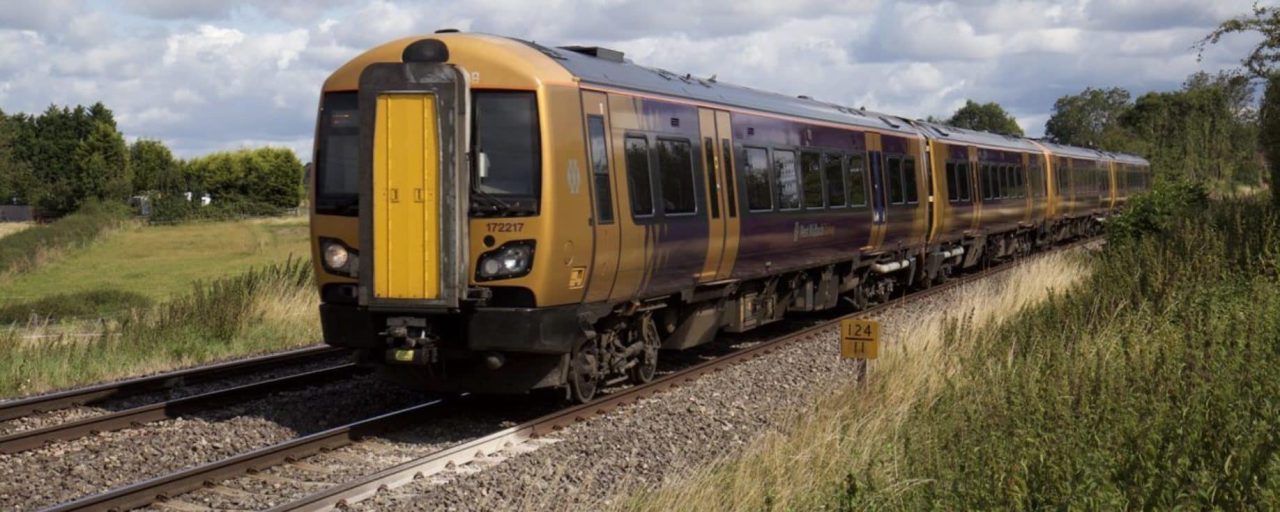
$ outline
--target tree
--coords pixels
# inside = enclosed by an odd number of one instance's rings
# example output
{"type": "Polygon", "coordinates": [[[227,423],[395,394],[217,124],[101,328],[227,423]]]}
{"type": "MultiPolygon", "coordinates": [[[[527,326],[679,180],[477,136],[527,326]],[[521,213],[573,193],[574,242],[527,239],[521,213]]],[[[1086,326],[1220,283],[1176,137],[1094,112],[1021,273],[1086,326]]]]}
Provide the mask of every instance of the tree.
{"type": "Polygon", "coordinates": [[[30,166],[16,157],[13,147],[17,128],[16,121],[0,111],[0,204],[8,204],[13,203],[28,204],[30,200],[30,192],[34,184],[34,178],[31,174],[30,166]]]}
{"type": "Polygon", "coordinates": [[[131,176],[129,170],[129,151],[120,133],[112,126],[104,122],[97,122],[92,132],[77,146],[73,157],[76,173],[71,183],[72,194],[71,205],[77,208],[85,199],[92,198],[126,200],[131,193],[131,176]]]}
{"type": "Polygon", "coordinates": [[[140,139],[129,146],[130,160],[130,165],[133,175],[133,189],[138,192],[149,191],[183,192],[184,183],[179,173],[178,165],[171,152],[160,140],[140,139]]]}
{"type": "Polygon", "coordinates": [[[1063,144],[1104,149],[1120,149],[1115,147],[1122,144],[1110,139],[1119,138],[1112,129],[1119,118],[1130,106],[1130,93],[1122,88],[1097,89],[1089,87],[1077,95],[1068,95],[1060,98],[1055,102],[1051,116],[1046,124],[1046,136],[1055,142],[1063,144]]]}
{"type": "Polygon", "coordinates": [[[1252,13],[1225,21],[1197,44],[1201,53],[1209,46],[1219,43],[1224,36],[1243,33],[1257,33],[1261,38],[1247,56],[1242,59],[1242,64],[1251,78],[1264,80],[1266,84],[1258,133],[1258,142],[1262,147],[1272,178],[1270,183],[1274,201],[1280,206],[1280,185],[1275,178],[1280,175],[1280,160],[1274,149],[1274,145],[1280,138],[1280,123],[1275,120],[1275,103],[1280,92],[1276,90],[1275,65],[1280,59],[1280,7],[1255,4],[1252,13]]]}
{"type": "Polygon", "coordinates": [[[971,100],[966,100],[966,104],[955,112],[954,115],[945,123],[956,127],[1015,136],[1023,136],[1023,131],[1012,116],[1007,113],[1001,106],[994,102],[979,104],[971,100]]]}
{"type": "Polygon", "coordinates": [[[1270,168],[1270,185],[1273,191],[1272,199],[1276,206],[1280,208],[1280,192],[1276,192],[1280,185],[1280,74],[1273,74],[1268,77],[1259,114],[1260,122],[1259,139],[1261,148],[1270,168]]]}

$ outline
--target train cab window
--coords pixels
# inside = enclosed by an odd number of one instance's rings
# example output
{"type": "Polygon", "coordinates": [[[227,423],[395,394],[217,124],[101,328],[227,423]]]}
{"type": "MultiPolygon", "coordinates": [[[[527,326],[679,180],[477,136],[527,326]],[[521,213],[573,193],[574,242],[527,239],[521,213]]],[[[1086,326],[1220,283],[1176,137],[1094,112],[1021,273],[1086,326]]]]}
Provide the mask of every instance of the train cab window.
{"type": "Polygon", "coordinates": [[[834,208],[846,206],[846,187],[844,179],[844,172],[841,155],[832,153],[827,153],[823,155],[823,172],[825,177],[827,202],[828,206],[834,208]]]}
{"type": "Polygon", "coordinates": [[[849,190],[849,205],[854,206],[865,206],[867,203],[867,199],[864,158],[862,154],[847,155],[846,162],[846,171],[848,179],[847,186],[849,190]]]}
{"type": "Polygon", "coordinates": [[[958,202],[960,197],[958,187],[957,167],[955,162],[951,161],[947,161],[945,165],[945,172],[946,188],[949,202],[958,202]]]}
{"type": "Polygon", "coordinates": [[[903,204],[905,200],[904,188],[902,178],[902,164],[901,157],[887,157],[886,174],[889,187],[890,204],[903,204]]]}
{"type": "Polygon", "coordinates": [[[315,185],[315,206],[317,214],[356,216],[359,210],[359,179],[358,166],[359,117],[357,109],[357,92],[332,92],[324,94],[321,107],[314,181],[315,185]]]}
{"type": "Polygon", "coordinates": [[[914,204],[918,203],[919,195],[915,161],[913,157],[906,157],[903,161],[904,190],[907,204],[914,204]]]}
{"type": "Polygon", "coordinates": [[[630,192],[631,206],[633,214],[637,216],[648,216],[654,213],[653,205],[651,173],[649,162],[649,146],[647,138],[640,136],[627,136],[625,140],[626,161],[628,185],[630,192]]]}
{"type": "Polygon", "coordinates": [[[713,138],[708,137],[704,139],[703,148],[703,152],[705,156],[705,166],[704,171],[707,177],[708,188],[710,199],[710,211],[712,219],[718,219],[720,216],[720,209],[718,193],[718,183],[715,165],[715,159],[716,147],[713,138]]]}
{"type": "Polygon", "coordinates": [[[722,139],[722,165],[724,169],[726,202],[728,207],[728,216],[732,218],[737,216],[737,205],[735,191],[735,185],[734,170],[731,145],[728,139],[722,139]]]}
{"type": "Polygon", "coordinates": [[[803,202],[806,209],[820,209],[824,207],[823,179],[820,153],[806,152],[801,152],[801,179],[803,191],[803,202]]]}
{"type": "Polygon", "coordinates": [[[596,220],[601,224],[610,224],[614,222],[607,149],[604,121],[602,116],[590,115],[588,119],[589,146],[596,206],[596,220]]]}
{"type": "Polygon", "coordinates": [[[745,147],[744,152],[745,156],[743,164],[744,168],[744,173],[749,211],[767,211],[773,209],[773,197],[770,185],[770,168],[767,150],[761,148],[745,147]]]}
{"type": "Polygon", "coordinates": [[[479,161],[487,163],[486,168],[478,170],[478,183],[473,184],[482,194],[476,194],[477,199],[495,195],[497,200],[484,201],[514,214],[535,214],[538,210],[541,186],[542,155],[536,96],[533,92],[485,91],[473,94],[473,141],[475,155],[484,155],[479,161]]]}
{"type": "Polygon", "coordinates": [[[788,210],[798,209],[801,203],[800,194],[800,186],[798,172],[796,168],[796,161],[795,152],[775,150],[773,154],[773,165],[777,182],[776,190],[779,209],[788,210]]]}
{"type": "Polygon", "coordinates": [[[692,162],[691,142],[685,140],[659,139],[657,144],[658,154],[658,164],[663,210],[664,214],[690,214],[696,211],[696,197],[695,178],[692,162]]]}

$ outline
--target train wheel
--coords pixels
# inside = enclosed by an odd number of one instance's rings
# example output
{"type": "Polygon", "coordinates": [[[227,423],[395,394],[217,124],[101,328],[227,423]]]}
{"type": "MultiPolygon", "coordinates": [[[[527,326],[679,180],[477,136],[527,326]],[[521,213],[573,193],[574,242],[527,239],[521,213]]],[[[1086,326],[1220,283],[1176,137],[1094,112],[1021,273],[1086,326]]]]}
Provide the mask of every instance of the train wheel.
{"type": "Polygon", "coordinates": [[[588,341],[571,356],[568,379],[569,385],[570,401],[577,403],[584,403],[589,401],[596,395],[600,382],[599,359],[597,344],[593,341],[588,341]]]}
{"type": "Polygon", "coordinates": [[[661,341],[653,318],[647,314],[639,322],[639,334],[644,347],[639,355],[637,364],[628,370],[628,375],[631,381],[636,384],[641,384],[649,382],[655,377],[660,345],[661,341]]]}

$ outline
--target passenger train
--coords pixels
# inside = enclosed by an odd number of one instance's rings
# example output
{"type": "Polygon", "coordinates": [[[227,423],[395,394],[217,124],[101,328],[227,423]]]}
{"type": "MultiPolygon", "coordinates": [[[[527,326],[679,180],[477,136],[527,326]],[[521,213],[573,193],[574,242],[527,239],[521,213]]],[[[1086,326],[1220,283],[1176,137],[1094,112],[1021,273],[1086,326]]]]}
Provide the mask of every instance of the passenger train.
{"type": "Polygon", "coordinates": [[[507,37],[445,31],[379,45],[343,65],[324,82],[318,113],[311,195],[311,233],[325,343],[350,349],[388,378],[425,389],[509,393],[556,387],[574,401],[589,401],[608,382],[652,380],[661,351],[704,345],[721,332],[742,332],[780,320],[788,312],[830,309],[844,297],[860,306],[945,280],[954,273],[1098,231],[1102,221],[1151,184],[1150,165],[1141,158],[939,125],[798,97],[776,94],[634,64],[617,51],[596,47],[550,47],[507,37]]]}

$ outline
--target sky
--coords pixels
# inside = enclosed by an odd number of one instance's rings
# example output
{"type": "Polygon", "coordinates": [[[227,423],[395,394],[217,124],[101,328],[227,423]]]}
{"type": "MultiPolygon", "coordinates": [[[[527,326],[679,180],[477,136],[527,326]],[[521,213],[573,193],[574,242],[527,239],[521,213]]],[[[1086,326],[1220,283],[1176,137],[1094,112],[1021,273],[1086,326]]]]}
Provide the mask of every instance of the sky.
{"type": "Polygon", "coordinates": [[[618,49],[636,63],[747,86],[916,118],[947,117],[968,99],[998,102],[1014,115],[1029,136],[1041,136],[1055,99],[1087,88],[1121,86],[1137,94],[1177,89],[1191,72],[1233,69],[1258,39],[1248,36],[1231,36],[1199,57],[1193,45],[1223,20],[1250,12],[1253,0],[956,0],[945,1],[807,0],[598,0],[584,1],[454,0],[450,1],[226,0],[0,0],[0,111],[38,113],[50,105],[104,103],[113,110],[126,139],[160,139],[185,158],[215,151],[268,145],[291,148],[309,162],[319,87],[328,74],[364,50],[395,38],[449,28],[519,37],[551,46],[586,44],[618,49]]]}

